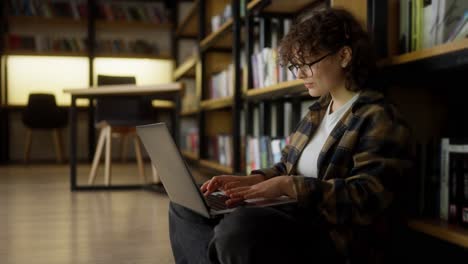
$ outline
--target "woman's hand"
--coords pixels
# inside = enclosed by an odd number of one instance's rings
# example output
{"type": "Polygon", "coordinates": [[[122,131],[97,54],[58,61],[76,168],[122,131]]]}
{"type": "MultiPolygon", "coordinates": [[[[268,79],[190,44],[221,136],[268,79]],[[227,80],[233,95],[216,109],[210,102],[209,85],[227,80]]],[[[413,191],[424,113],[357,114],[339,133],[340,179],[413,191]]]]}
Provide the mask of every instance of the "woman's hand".
{"type": "Polygon", "coordinates": [[[263,198],[276,198],[281,196],[286,195],[292,198],[297,199],[296,194],[294,193],[292,177],[290,176],[277,176],[265,181],[249,186],[243,186],[229,189],[224,192],[234,200],[244,199],[263,198]]]}
{"type": "Polygon", "coordinates": [[[217,190],[221,190],[226,191],[234,188],[253,185],[265,180],[264,176],[259,174],[245,176],[225,175],[215,176],[203,184],[200,189],[204,194],[206,196],[217,190]]]}

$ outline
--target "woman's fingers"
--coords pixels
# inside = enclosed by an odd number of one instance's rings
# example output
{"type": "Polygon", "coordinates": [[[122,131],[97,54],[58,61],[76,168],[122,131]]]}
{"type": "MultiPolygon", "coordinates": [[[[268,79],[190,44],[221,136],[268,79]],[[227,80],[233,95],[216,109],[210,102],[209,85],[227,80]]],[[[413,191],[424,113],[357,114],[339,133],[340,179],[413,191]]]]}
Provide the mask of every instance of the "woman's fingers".
{"type": "Polygon", "coordinates": [[[251,188],[250,186],[240,186],[242,187],[237,187],[230,189],[226,191],[225,190],[226,195],[230,196],[231,197],[238,197],[240,193],[241,193],[251,188]]]}
{"type": "Polygon", "coordinates": [[[216,190],[220,187],[220,182],[221,180],[217,177],[216,176],[212,178],[207,186],[207,191],[212,192],[216,190]]]}
{"type": "Polygon", "coordinates": [[[253,192],[248,192],[243,195],[244,199],[251,199],[264,197],[264,196],[261,192],[255,191],[251,191],[253,192]]]}
{"type": "Polygon", "coordinates": [[[231,198],[225,202],[228,207],[236,206],[243,202],[244,199],[242,198],[231,198]]]}
{"type": "Polygon", "coordinates": [[[207,187],[210,181],[210,180],[206,181],[205,181],[200,188],[201,191],[204,192],[207,190],[207,187]]]}
{"type": "Polygon", "coordinates": [[[231,189],[235,188],[240,187],[242,186],[242,182],[240,181],[231,181],[233,182],[229,182],[225,183],[223,187],[224,191],[229,191],[231,189]]]}

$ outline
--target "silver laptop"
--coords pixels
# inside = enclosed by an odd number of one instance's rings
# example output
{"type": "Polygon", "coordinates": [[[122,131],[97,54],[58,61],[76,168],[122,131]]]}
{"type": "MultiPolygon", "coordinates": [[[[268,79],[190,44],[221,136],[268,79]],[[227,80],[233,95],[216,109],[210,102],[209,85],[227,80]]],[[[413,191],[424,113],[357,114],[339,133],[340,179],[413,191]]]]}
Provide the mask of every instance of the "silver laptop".
{"type": "MultiPolygon", "coordinates": [[[[165,123],[158,123],[142,126],[136,126],[137,133],[141,139],[148,153],[151,160],[154,165],[171,201],[183,206],[208,218],[231,212],[237,207],[230,208],[226,207],[224,201],[228,198],[221,192],[217,192],[213,193],[207,197],[204,196],[199,188],[173,140],[171,135],[165,123]]],[[[276,199],[256,199],[246,200],[241,206],[270,206],[297,202],[289,197],[281,197],[276,199]]]]}

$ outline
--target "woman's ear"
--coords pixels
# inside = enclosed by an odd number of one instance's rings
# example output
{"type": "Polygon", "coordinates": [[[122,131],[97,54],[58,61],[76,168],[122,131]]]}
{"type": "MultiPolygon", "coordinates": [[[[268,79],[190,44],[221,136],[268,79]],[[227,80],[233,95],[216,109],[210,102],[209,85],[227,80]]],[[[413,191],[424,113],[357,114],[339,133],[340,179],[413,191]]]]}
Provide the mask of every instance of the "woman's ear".
{"type": "Polygon", "coordinates": [[[340,64],[342,68],[346,68],[349,64],[352,58],[352,50],[349,46],[345,46],[340,50],[339,54],[340,58],[340,64]]]}

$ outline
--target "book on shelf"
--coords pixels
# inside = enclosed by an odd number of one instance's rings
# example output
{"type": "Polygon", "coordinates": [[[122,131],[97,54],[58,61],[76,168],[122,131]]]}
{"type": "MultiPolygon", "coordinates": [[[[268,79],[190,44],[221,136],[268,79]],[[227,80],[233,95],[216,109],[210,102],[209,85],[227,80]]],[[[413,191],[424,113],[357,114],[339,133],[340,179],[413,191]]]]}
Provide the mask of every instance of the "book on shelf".
{"type": "Polygon", "coordinates": [[[211,75],[209,82],[209,99],[216,99],[235,95],[234,94],[234,66],[231,62],[225,70],[211,75]]]}
{"type": "Polygon", "coordinates": [[[399,27],[399,45],[400,53],[404,53],[432,47],[456,40],[461,38],[465,38],[467,34],[468,26],[465,27],[465,31],[462,31],[468,17],[468,1],[460,0],[439,0],[435,1],[415,0],[400,0],[399,13],[400,18],[399,27]]]}
{"type": "Polygon", "coordinates": [[[209,159],[217,162],[221,165],[228,167],[232,167],[232,161],[233,157],[232,152],[233,151],[232,144],[232,136],[227,134],[220,134],[213,136],[207,136],[208,152],[208,157],[209,159]]]}
{"type": "Polygon", "coordinates": [[[168,16],[168,12],[161,3],[137,3],[128,1],[122,2],[112,2],[108,1],[106,2],[98,3],[98,18],[103,20],[110,21],[119,21],[140,22],[151,23],[155,24],[166,23],[169,21],[168,16]]]}
{"type": "MultiPolygon", "coordinates": [[[[442,138],[441,142],[440,179],[440,218],[444,220],[450,220],[451,212],[458,212],[460,196],[464,195],[459,193],[465,189],[460,184],[464,183],[463,174],[464,174],[463,163],[454,159],[455,155],[460,156],[464,158],[468,158],[468,141],[446,138],[442,138]],[[451,199],[456,201],[451,204],[451,199]],[[456,176],[460,174],[463,176],[456,176]]],[[[461,216],[461,213],[457,214],[461,216]]]]}
{"type": "Polygon", "coordinates": [[[221,13],[213,15],[211,18],[210,23],[211,21],[211,32],[215,32],[225,23],[232,17],[232,9],[231,4],[227,4],[229,5],[226,5],[221,13]]]}
{"type": "Polygon", "coordinates": [[[181,149],[188,151],[192,153],[198,153],[199,149],[199,133],[198,126],[196,120],[192,119],[184,119],[180,121],[181,141],[181,149]]]}
{"type": "Polygon", "coordinates": [[[258,28],[260,39],[254,42],[253,54],[250,55],[250,61],[252,69],[252,74],[253,88],[261,88],[273,85],[282,82],[293,80],[294,78],[290,72],[288,71],[286,67],[281,67],[278,62],[278,47],[279,41],[285,33],[287,33],[290,27],[291,19],[271,19],[263,18],[258,28]]]}
{"type": "Polygon", "coordinates": [[[63,18],[83,19],[87,17],[87,0],[53,0],[49,1],[37,0],[9,0],[9,7],[10,9],[9,14],[15,16],[35,16],[47,18],[54,18],[58,17],[63,18]]]}
{"type": "Polygon", "coordinates": [[[458,224],[464,226],[468,226],[468,218],[467,220],[468,211],[468,153],[450,153],[449,170],[449,210],[448,221],[449,223],[458,224]]]}
{"type": "Polygon", "coordinates": [[[282,149],[286,146],[287,142],[287,138],[272,138],[268,136],[248,136],[245,143],[246,147],[245,151],[246,163],[246,172],[249,173],[253,170],[264,168],[268,168],[281,161],[281,153],[282,149]]]}
{"type": "Polygon", "coordinates": [[[468,10],[466,11],[465,12],[463,17],[462,17],[454,28],[449,36],[447,41],[451,42],[452,41],[458,40],[463,38],[467,38],[468,36],[468,10]]]}

